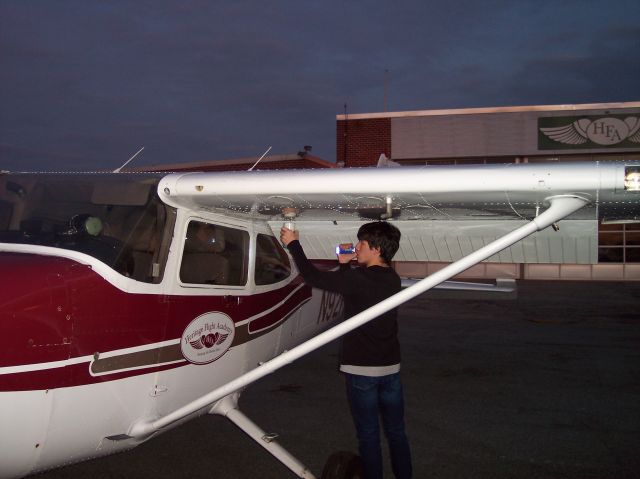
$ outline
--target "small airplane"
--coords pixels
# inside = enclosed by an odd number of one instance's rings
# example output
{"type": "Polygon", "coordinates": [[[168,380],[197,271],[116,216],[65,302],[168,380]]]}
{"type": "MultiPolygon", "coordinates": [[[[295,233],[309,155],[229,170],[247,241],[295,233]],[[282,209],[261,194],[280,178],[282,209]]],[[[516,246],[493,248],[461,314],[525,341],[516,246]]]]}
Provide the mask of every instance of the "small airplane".
{"type": "MultiPolygon", "coordinates": [[[[251,383],[484,260],[509,250],[529,261],[527,247],[568,245],[557,261],[597,262],[597,221],[638,221],[640,217],[640,164],[627,162],[573,162],[569,163],[298,170],[151,174],[113,173],[0,173],[0,478],[17,478],[76,462],[127,450],[195,417],[209,413],[227,417],[298,476],[311,479],[315,475],[239,410],[239,393],[251,383]],[[342,297],[307,287],[276,236],[283,222],[294,222],[308,254],[323,268],[332,268],[335,244],[352,241],[360,223],[373,219],[392,220],[404,234],[398,257],[414,261],[440,260],[450,231],[457,231],[457,252],[447,266],[358,315],[341,322],[342,297]]],[[[324,479],[339,477],[325,472],[324,479]]]]}

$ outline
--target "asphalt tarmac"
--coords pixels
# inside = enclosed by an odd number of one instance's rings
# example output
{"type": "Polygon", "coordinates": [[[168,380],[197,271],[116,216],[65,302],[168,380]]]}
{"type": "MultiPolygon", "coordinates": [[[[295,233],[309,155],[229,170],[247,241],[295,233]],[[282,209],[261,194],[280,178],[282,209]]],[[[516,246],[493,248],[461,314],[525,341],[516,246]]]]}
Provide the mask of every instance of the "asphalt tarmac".
{"type": "MultiPolygon", "coordinates": [[[[640,478],[640,283],[519,282],[517,299],[462,299],[443,294],[419,297],[401,308],[400,319],[407,426],[413,453],[415,478],[564,478],[640,478]]],[[[263,429],[280,433],[279,442],[319,476],[328,455],[336,450],[356,450],[357,445],[346,402],[342,377],[337,371],[337,345],[331,344],[251,386],[240,399],[240,408],[263,429]]],[[[292,478],[296,477],[225,418],[210,416],[192,421],[127,452],[54,470],[37,476],[41,479],[173,478],[180,479],[292,478]]],[[[385,477],[392,477],[387,460],[385,477]]]]}

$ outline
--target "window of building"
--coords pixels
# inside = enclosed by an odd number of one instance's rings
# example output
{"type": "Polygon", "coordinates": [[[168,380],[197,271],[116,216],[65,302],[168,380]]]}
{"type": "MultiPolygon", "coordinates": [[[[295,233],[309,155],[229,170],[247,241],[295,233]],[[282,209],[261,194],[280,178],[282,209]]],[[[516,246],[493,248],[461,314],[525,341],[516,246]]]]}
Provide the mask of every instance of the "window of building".
{"type": "Polygon", "coordinates": [[[256,247],[256,257],[255,280],[256,285],[274,284],[287,278],[291,273],[291,267],[289,259],[286,253],[276,238],[272,236],[258,233],[256,247]]]}
{"type": "Polygon", "coordinates": [[[636,263],[640,262],[640,223],[623,223],[621,224],[600,224],[598,238],[599,242],[598,255],[598,263],[636,263]]]}
{"type": "Polygon", "coordinates": [[[249,235],[247,231],[229,227],[197,221],[190,221],[188,225],[180,271],[180,279],[183,283],[234,286],[241,286],[246,285],[248,265],[249,235]]]}

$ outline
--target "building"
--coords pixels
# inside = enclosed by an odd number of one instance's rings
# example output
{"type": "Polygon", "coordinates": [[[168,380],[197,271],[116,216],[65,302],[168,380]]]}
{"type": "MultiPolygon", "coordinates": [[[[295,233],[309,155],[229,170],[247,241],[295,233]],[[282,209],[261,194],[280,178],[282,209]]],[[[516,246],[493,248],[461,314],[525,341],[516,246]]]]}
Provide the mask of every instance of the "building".
{"type": "MultiPolygon", "coordinates": [[[[640,102],[620,103],[482,108],[337,115],[337,163],[346,167],[375,166],[382,153],[401,165],[423,165],[615,160],[640,161],[640,102]]],[[[463,276],[476,278],[499,277],[542,279],[604,279],[609,280],[640,279],[640,224],[636,223],[598,224],[598,265],[484,263],[466,272],[463,276]]],[[[420,276],[428,274],[441,267],[441,264],[398,265],[420,276]]]]}
{"type": "Polygon", "coordinates": [[[334,168],[337,164],[320,159],[310,154],[311,147],[305,146],[303,150],[294,154],[276,155],[266,156],[256,165],[259,157],[222,160],[216,160],[186,163],[166,164],[128,168],[129,171],[166,172],[207,171],[238,171],[247,170],[255,165],[255,169],[263,170],[272,169],[292,169],[315,168],[334,168]]]}

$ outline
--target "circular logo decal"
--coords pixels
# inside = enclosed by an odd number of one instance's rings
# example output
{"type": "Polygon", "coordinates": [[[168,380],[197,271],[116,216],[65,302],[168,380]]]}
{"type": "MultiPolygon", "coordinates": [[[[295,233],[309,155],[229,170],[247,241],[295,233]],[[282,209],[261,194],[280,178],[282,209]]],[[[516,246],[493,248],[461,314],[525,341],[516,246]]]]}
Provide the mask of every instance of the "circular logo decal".
{"type": "Polygon", "coordinates": [[[586,130],[588,138],[593,142],[599,145],[613,145],[621,142],[629,136],[629,128],[625,122],[616,118],[602,118],[589,124],[586,130]]]}
{"type": "Polygon", "coordinates": [[[182,335],[181,342],[181,351],[185,359],[190,362],[196,364],[207,364],[216,360],[226,353],[233,341],[235,333],[235,324],[229,316],[220,312],[210,312],[202,315],[194,319],[185,329],[182,335]]]}

